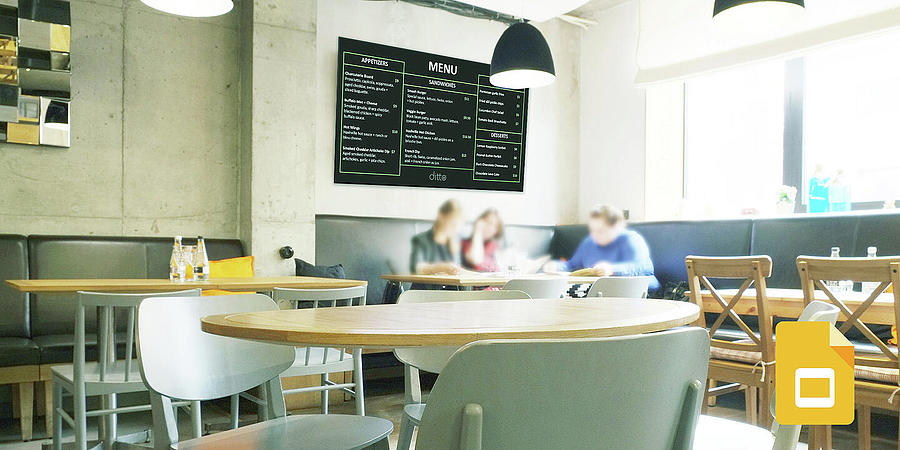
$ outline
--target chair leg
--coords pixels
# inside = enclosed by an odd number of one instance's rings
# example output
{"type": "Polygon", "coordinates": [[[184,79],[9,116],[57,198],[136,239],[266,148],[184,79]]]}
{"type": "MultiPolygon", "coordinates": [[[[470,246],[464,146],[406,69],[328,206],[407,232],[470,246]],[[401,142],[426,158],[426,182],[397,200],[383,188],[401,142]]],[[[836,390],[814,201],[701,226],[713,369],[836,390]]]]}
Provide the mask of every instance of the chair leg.
{"type": "Polygon", "coordinates": [[[409,450],[411,446],[411,442],[413,434],[415,427],[405,413],[404,413],[401,421],[398,440],[396,450],[409,450]]]}
{"type": "MultiPolygon", "coordinates": [[[[320,406],[321,414],[328,414],[329,406],[329,390],[322,390],[320,393],[320,406]]],[[[329,374],[321,374],[321,385],[324,386],[328,384],[329,380],[329,374]]]]}
{"type": "Polygon", "coordinates": [[[772,415],[770,411],[770,407],[772,399],[774,386],[770,383],[766,383],[760,388],[759,395],[758,404],[756,409],[758,421],[759,421],[761,426],[765,428],[771,428],[773,420],[772,415]]]}
{"type": "Polygon", "coordinates": [[[757,424],[756,412],[757,408],[757,399],[758,395],[757,391],[757,387],[753,386],[747,386],[745,390],[745,402],[746,420],[748,424],[755,425],[757,424]]]}
{"type": "Polygon", "coordinates": [[[870,406],[860,405],[857,408],[857,424],[858,446],[859,450],[870,450],[871,446],[870,438],[871,428],[871,410],[870,406]]]}
{"type": "Polygon", "coordinates": [[[34,382],[18,383],[18,396],[19,416],[21,428],[22,440],[27,441],[32,439],[33,406],[34,402],[34,382]]]}
{"type": "MultiPolygon", "coordinates": [[[[708,396],[707,394],[707,396],[705,404],[707,407],[715,407],[716,405],[716,401],[717,397],[715,396],[708,396]]],[[[715,388],[717,384],[716,380],[714,380],[710,379],[711,380],[708,380],[707,393],[710,389],[715,388]]]]}
{"type": "Polygon", "coordinates": [[[353,374],[355,386],[354,387],[354,394],[356,411],[357,415],[364,416],[365,414],[364,389],[364,383],[362,365],[362,349],[354,349],[353,353],[354,369],[354,374],[353,374]]]}
{"type": "Polygon", "coordinates": [[[51,381],[47,380],[42,382],[44,389],[45,415],[45,430],[48,437],[53,437],[53,390],[51,381]]]}
{"type": "Polygon", "coordinates": [[[51,381],[46,382],[52,386],[53,395],[52,393],[52,413],[48,410],[48,414],[52,414],[53,424],[53,431],[52,435],[53,441],[53,446],[54,450],[62,450],[62,418],[58,413],[57,408],[62,408],[62,386],[51,381]]]}
{"type": "Polygon", "coordinates": [[[710,389],[713,385],[713,380],[707,380],[706,387],[704,394],[703,401],[701,404],[701,414],[707,414],[711,400],[714,401],[715,397],[710,395],[710,389]]]}
{"type": "Polygon", "coordinates": [[[202,416],[201,401],[193,401],[190,406],[192,429],[194,438],[198,438],[202,437],[202,416]]]}
{"type": "MultiPolygon", "coordinates": [[[[105,417],[105,432],[103,436],[104,443],[109,445],[111,449],[114,447],[117,440],[117,414],[110,414],[105,417]]],[[[117,408],[117,394],[108,394],[106,402],[106,407],[112,409],[117,408]]]]}
{"type": "Polygon", "coordinates": [[[239,412],[240,404],[239,400],[240,398],[239,394],[235,394],[230,397],[231,403],[231,429],[237,429],[239,425],[239,412]]]}

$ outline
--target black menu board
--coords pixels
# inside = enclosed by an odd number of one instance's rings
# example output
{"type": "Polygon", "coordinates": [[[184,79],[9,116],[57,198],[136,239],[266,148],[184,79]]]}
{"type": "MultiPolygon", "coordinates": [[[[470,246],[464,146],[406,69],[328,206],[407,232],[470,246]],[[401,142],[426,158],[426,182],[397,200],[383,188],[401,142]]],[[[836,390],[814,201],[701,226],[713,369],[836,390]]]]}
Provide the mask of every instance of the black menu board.
{"type": "Polygon", "coordinates": [[[441,56],[339,37],[334,179],[336,183],[366,184],[511,191],[522,191],[525,155],[525,138],[528,91],[500,88],[490,84],[488,64],[441,56]]]}

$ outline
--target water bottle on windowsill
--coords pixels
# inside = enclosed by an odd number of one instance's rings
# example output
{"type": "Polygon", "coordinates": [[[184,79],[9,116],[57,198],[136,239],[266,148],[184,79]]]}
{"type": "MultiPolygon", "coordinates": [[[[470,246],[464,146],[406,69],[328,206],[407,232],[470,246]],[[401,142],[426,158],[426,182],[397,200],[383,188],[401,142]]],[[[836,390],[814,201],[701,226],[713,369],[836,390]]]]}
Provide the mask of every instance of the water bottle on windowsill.
{"type": "MultiPolygon", "coordinates": [[[[876,282],[862,282],[861,286],[862,293],[868,296],[877,289],[880,283],[876,282]]],[[[877,247],[871,246],[867,248],[867,258],[873,258],[877,257],[877,247]]]]}

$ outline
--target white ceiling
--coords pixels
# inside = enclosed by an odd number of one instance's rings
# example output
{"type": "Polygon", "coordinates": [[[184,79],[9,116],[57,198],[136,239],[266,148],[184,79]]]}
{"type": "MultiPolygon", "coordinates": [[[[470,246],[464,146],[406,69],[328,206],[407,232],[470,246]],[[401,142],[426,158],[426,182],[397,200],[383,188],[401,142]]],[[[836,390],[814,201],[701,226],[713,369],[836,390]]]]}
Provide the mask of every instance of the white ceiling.
{"type": "Polygon", "coordinates": [[[592,18],[599,13],[605,10],[626,2],[631,0],[589,0],[587,3],[573,11],[572,10],[572,15],[587,18],[592,18]]]}
{"type": "Polygon", "coordinates": [[[461,0],[466,3],[483,8],[517,17],[523,17],[531,21],[540,22],[548,20],[569,12],[584,5],[590,1],[586,0],[461,0]]]}

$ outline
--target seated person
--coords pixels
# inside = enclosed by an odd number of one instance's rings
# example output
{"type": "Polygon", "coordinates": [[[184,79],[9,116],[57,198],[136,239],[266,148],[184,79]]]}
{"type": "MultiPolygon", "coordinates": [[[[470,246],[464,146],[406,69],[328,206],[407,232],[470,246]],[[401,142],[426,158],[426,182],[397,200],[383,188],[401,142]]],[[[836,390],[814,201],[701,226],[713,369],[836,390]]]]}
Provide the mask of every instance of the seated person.
{"type": "Polygon", "coordinates": [[[462,219],[462,211],[458,200],[451,199],[444,202],[439,209],[438,215],[431,229],[413,237],[411,242],[412,248],[410,259],[410,272],[417,274],[449,274],[454,275],[460,273],[460,245],[458,234],[462,219]]]}
{"type": "Polygon", "coordinates": [[[494,208],[489,208],[483,212],[473,224],[473,231],[470,238],[462,241],[463,264],[466,268],[470,268],[480,272],[498,272],[500,268],[496,260],[496,255],[501,246],[504,227],[498,211],[494,208]]]}
{"type": "MultiPolygon", "coordinates": [[[[589,235],[581,242],[571,259],[565,262],[551,261],[543,269],[548,272],[559,271],[568,272],[591,268],[596,276],[653,276],[654,270],[648,246],[642,236],[626,228],[624,214],[620,209],[606,205],[598,205],[591,210],[589,224],[589,235]]],[[[654,277],[650,284],[650,289],[657,289],[660,285],[654,277]]]]}

